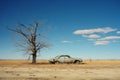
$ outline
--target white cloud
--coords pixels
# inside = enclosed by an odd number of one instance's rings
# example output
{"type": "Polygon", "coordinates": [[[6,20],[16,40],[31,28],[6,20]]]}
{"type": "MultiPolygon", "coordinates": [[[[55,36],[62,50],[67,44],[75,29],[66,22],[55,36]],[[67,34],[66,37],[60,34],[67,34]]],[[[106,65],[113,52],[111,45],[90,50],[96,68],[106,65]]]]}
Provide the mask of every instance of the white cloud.
{"type": "Polygon", "coordinates": [[[100,38],[100,36],[96,34],[92,34],[91,36],[90,34],[88,38],[100,38]]]}
{"type": "Polygon", "coordinates": [[[94,39],[102,37],[96,34],[91,34],[89,35],[82,35],[82,37],[87,37],[85,38],[94,39]]]}
{"type": "Polygon", "coordinates": [[[120,31],[115,32],[118,34],[120,34],[120,31]]]}
{"type": "Polygon", "coordinates": [[[105,37],[98,40],[116,40],[120,39],[120,36],[109,36],[105,37]]]}
{"type": "Polygon", "coordinates": [[[88,36],[88,38],[93,39],[100,38],[100,36],[96,34],[92,34],[88,36]]]}
{"type": "MultiPolygon", "coordinates": [[[[116,32],[118,34],[120,34],[120,31],[116,31],[118,30],[114,28],[114,29],[110,27],[107,27],[103,28],[95,28],[91,29],[79,30],[74,31],[73,34],[79,35],[83,35],[81,36],[87,38],[88,41],[92,41],[94,44],[95,45],[107,45],[113,42],[116,42],[120,40],[120,36],[115,35],[111,36],[110,35],[105,37],[101,37],[103,36],[102,35],[98,35],[98,34],[103,33],[116,32]]],[[[103,35],[105,36],[105,34],[103,35]]]]}
{"type": "Polygon", "coordinates": [[[60,42],[64,43],[73,43],[71,41],[65,40],[60,42]]]}
{"type": "Polygon", "coordinates": [[[72,33],[78,35],[83,34],[87,34],[100,33],[106,33],[114,31],[115,31],[117,30],[109,27],[105,27],[107,28],[101,28],[91,29],[81,30],[77,30],[72,33]]]}
{"type": "Polygon", "coordinates": [[[116,40],[120,39],[120,36],[109,36],[102,38],[97,40],[97,41],[94,42],[94,45],[107,45],[111,43],[109,42],[116,42],[116,40]]]}
{"type": "Polygon", "coordinates": [[[86,39],[89,41],[95,41],[95,39],[86,39]]]}
{"type": "Polygon", "coordinates": [[[107,45],[111,42],[107,41],[98,41],[94,42],[94,45],[107,45]]]}

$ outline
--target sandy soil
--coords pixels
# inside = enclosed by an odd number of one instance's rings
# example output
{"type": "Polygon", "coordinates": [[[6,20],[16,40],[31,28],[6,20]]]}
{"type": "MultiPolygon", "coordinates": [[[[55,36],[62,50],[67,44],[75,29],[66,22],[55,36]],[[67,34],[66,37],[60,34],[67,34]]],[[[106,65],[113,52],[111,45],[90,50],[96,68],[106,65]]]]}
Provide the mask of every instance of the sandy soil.
{"type": "Polygon", "coordinates": [[[30,64],[30,61],[14,60],[0,60],[0,80],[120,80],[120,61],[118,60],[100,60],[88,61],[84,61],[85,64],[48,64],[48,61],[38,61],[38,64],[32,65],[34,64],[30,64]]]}

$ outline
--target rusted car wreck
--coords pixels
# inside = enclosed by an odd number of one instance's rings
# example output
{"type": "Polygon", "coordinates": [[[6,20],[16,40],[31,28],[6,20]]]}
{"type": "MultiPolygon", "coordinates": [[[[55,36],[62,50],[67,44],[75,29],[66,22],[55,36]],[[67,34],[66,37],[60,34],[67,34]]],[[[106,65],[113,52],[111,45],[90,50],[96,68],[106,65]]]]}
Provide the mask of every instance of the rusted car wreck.
{"type": "Polygon", "coordinates": [[[83,60],[79,58],[72,58],[71,56],[67,55],[59,55],[61,56],[57,56],[54,58],[49,60],[50,63],[52,64],[65,63],[73,63],[78,64],[83,62],[83,60]]]}

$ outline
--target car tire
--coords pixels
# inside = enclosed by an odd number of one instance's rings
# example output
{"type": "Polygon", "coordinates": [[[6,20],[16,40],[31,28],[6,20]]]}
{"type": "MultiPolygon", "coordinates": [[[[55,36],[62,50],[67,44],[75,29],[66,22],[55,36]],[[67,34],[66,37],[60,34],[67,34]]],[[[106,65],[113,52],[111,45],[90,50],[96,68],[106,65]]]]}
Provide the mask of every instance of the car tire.
{"type": "Polygon", "coordinates": [[[59,64],[61,62],[56,61],[58,62],[55,62],[55,64],[59,64]]]}
{"type": "Polygon", "coordinates": [[[77,60],[76,62],[75,60],[75,64],[79,64],[81,62],[77,60]]]}
{"type": "Polygon", "coordinates": [[[51,64],[56,64],[53,62],[48,62],[51,64]]]}

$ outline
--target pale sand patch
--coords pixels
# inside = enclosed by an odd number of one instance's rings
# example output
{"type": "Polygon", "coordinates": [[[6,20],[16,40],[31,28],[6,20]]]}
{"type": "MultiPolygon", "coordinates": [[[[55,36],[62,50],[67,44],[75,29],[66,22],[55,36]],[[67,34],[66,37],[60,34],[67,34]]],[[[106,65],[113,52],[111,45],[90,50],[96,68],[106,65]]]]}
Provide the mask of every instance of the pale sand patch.
{"type": "MultiPolygon", "coordinates": [[[[91,62],[90,62],[86,64],[60,64],[56,65],[50,64],[39,64],[35,65],[27,64],[18,63],[16,64],[12,62],[14,64],[8,64],[8,66],[5,62],[4,64],[0,63],[0,80],[120,80],[120,66],[119,62],[114,63],[112,61],[110,64],[110,61],[106,63],[106,61],[104,64],[104,61],[99,62],[95,61],[93,63],[91,62]],[[96,62],[98,63],[95,64],[95,62],[96,62]]],[[[22,62],[24,63],[24,61],[22,62]]]]}

